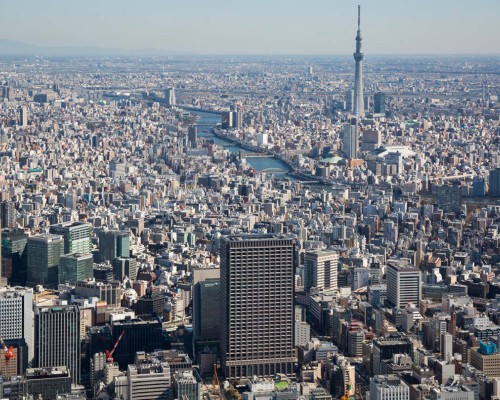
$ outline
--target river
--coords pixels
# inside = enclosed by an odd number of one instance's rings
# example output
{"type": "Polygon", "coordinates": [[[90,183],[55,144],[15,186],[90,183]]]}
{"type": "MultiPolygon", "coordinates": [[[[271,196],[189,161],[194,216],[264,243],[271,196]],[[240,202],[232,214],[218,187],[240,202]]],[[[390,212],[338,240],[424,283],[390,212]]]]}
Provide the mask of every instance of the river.
{"type": "MultiPolygon", "coordinates": [[[[232,153],[235,154],[244,149],[230,142],[215,136],[211,131],[216,124],[221,122],[221,116],[218,114],[196,111],[190,111],[190,113],[197,115],[201,118],[198,121],[198,137],[212,138],[216,144],[227,149],[232,153]]],[[[287,175],[290,170],[290,168],[275,158],[267,157],[251,157],[246,159],[249,165],[250,165],[258,171],[271,168],[276,169],[282,169],[284,173],[272,173],[277,178],[282,178],[287,177],[290,179],[294,180],[294,178],[287,175]]]]}

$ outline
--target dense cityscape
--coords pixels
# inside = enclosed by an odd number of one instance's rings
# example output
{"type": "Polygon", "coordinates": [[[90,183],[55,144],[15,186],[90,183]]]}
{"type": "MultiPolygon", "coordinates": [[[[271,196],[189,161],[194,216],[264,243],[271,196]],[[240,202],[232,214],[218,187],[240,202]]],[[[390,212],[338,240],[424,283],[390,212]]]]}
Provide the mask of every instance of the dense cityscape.
{"type": "Polygon", "coordinates": [[[239,399],[500,400],[500,56],[374,56],[365,51],[360,7],[352,56],[132,56],[75,56],[0,54],[0,212],[1,234],[0,293],[0,399],[137,399],[194,400],[239,399]]]}

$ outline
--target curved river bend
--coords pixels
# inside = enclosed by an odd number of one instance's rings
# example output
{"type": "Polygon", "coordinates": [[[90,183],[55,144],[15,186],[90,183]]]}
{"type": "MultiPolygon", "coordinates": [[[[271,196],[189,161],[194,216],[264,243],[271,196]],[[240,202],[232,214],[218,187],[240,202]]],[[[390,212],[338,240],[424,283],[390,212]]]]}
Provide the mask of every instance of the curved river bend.
{"type": "MultiPolygon", "coordinates": [[[[216,125],[216,124],[221,122],[221,116],[216,114],[198,111],[190,111],[191,113],[199,116],[198,125],[198,137],[203,137],[212,139],[217,145],[222,146],[227,149],[233,154],[237,154],[242,148],[230,142],[215,136],[211,131],[216,125]]],[[[258,171],[260,171],[271,168],[276,169],[282,169],[284,173],[272,173],[277,178],[282,178],[287,177],[290,179],[294,179],[286,174],[290,171],[290,168],[277,159],[269,157],[249,157],[246,162],[258,171]]]]}

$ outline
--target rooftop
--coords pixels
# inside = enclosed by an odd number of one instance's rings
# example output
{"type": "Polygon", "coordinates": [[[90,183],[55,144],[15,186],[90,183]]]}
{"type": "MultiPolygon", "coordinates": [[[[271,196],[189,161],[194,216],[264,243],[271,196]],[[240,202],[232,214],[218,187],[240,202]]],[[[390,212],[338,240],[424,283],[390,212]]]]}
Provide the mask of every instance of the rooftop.
{"type": "Polygon", "coordinates": [[[249,241],[272,240],[291,240],[291,237],[283,234],[260,234],[262,235],[254,234],[243,234],[241,235],[235,235],[225,236],[225,239],[231,242],[249,241]]]}

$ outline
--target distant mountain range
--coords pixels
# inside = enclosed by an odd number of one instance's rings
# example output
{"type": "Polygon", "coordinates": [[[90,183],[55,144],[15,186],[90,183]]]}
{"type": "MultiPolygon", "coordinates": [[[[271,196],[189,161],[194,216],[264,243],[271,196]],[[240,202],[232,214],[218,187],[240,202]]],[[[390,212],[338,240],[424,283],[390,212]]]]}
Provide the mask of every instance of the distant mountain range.
{"type": "Polygon", "coordinates": [[[119,56],[157,56],[180,55],[188,55],[193,54],[186,52],[173,52],[155,49],[126,49],[95,47],[47,47],[34,45],[7,39],[0,39],[0,58],[2,55],[33,56],[119,56]]]}

